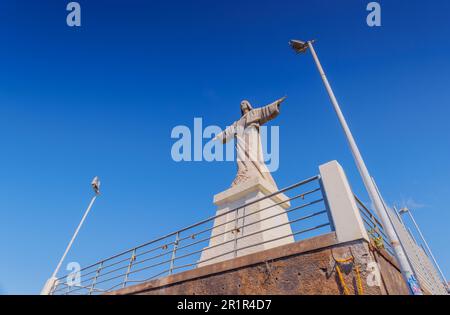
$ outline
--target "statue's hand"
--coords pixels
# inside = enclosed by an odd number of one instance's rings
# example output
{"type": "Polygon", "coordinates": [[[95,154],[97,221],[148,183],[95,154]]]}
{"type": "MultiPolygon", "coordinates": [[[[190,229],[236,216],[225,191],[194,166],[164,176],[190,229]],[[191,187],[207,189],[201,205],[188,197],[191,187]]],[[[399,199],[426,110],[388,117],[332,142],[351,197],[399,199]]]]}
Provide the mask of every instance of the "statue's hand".
{"type": "Polygon", "coordinates": [[[281,98],[276,101],[277,105],[279,105],[288,97],[286,96],[285,96],[281,98]]]}

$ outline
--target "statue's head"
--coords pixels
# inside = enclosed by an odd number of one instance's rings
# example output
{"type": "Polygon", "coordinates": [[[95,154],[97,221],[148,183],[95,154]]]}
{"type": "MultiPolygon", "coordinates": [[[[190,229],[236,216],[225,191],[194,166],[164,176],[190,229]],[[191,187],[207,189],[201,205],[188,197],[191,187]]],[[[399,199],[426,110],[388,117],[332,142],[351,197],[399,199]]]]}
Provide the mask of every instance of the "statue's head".
{"type": "Polygon", "coordinates": [[[243,100],[240,105],[241,110],[241,114],[242,116],[244,115],[253,109],[252,105],[246,100],[243,100]]]}

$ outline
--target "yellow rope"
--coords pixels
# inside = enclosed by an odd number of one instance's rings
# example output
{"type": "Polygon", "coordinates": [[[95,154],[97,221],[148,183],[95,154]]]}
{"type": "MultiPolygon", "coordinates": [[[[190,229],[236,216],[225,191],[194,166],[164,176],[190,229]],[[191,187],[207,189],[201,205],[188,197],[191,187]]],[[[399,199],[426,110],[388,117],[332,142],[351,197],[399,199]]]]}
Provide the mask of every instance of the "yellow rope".
{"type": "Polygon", "coordinates": [[[363,289],[362,282],[360,274],[359,266],[357,265],[355,265],[356,278],[357,280],[358,295],[363,295],[364,293],[363,289]]]}
{"type": "Polygon", "coordinates": [[[336,259],[335,257],[335,261],[339,263],[347,263],[351,261],[353,261],[353,257],[348,257],[350,258],[342,259],[336,259]]]}
{"type": "Polygon", "coordinates": [[[343,278],[342,272],[341,271],[339,265],[336,265],[336,270],[342,287],[345,295],[349,295],[350,294],[349,291],[348,287],[347,287],[343,278]]]}
{"type": "MultiPolygon", "coordinates": [[[[335,266],[342,289],[343,289],[344,295],[348,295],[351,293],[350,292],[346,284],[341,270],[339,264],[343,264],[351,262],[354,263],[354,258],[353,256],[345,259],[339,259],[333,258],[336,262],[336,266],[335,266]]],[[[357,288],[358,295],[363,295],[364,293],[362,283],[359,266],[355,264],[354,269],[354,270],[356,274],[356,278],[357,288]]]]}

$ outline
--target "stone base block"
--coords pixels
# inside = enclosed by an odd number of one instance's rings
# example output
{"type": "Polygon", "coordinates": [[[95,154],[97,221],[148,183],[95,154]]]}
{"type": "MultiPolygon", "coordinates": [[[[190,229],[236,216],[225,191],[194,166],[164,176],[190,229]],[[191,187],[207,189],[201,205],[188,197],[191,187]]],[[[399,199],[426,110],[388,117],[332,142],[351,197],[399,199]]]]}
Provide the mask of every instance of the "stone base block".
{"type": "Polygon", "coordinates": [[[203,250],[198,266],[202,266],[234,258],[294,242],[294,238],[285,209],[291,207],[287,196],[282,194],[266,197],[277,191],[276,187],[263,179],[255,178],[218,194],[214,196],[214,204],[218,207],[216,213],[219,217],[215,219],[209,246],[203,250]]]}

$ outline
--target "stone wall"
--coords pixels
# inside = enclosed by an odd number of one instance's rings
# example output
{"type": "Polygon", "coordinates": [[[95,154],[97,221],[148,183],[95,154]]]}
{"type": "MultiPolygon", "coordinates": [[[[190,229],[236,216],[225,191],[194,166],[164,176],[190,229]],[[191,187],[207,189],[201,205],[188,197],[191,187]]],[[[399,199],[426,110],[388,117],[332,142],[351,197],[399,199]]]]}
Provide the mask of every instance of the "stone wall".
{"type": "Polygon", "coordinates": [[[405,295],[409,294],[409,290],[406,285],[402,276],[399,268],[396,262],[393,257],[389,255],[386,251],[382,250],[376,250],[374,247],[370,246],[370,250],[372,255],[374,259],[378,264],[380,269],[381,275],[382,286],[383,294],[392,295],[405,295]]]}
{"type": "Polygon", "coordinates": [[[396,262],[385,252],[376,250],[365,240],[360,240],[339,244],[334,232],[313,238],[240,257],[194,269],[119,290],[109,293],[114,295],[137,294],[141,295],[162,294],[186,295],[209,294],[233,294],[237,295],[246,294],[343,294],[343,288],[336,271],[335,264],[335,259],[343,259],[354,256],[354,263],[341,264],[343,279],[351,294],[358,294],[357,285],[357,278],[354,266],[358,266],[360,270],[360,277],[364,295],[397,294],[408,294],[408,290],[398,269],[396,262]],[[368,269],[376,261],[381,271],[381,278],[378,286],[373,284],[374,275],[368,269]]]}

